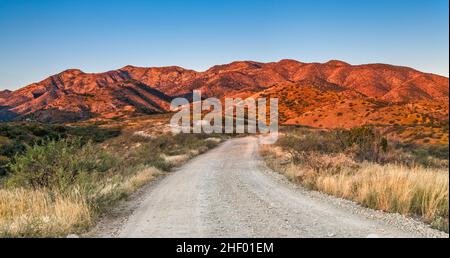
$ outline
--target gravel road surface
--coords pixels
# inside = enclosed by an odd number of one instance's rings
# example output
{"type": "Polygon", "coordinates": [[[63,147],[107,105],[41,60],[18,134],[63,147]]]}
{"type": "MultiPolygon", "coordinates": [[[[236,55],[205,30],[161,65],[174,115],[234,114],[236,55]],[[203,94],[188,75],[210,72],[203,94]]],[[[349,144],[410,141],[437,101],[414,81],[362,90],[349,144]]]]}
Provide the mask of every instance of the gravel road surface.
{"type": "Polygon", "coordinates": [[[448,237],[448,234],[435,230],[420,222],[397,214],[389,214],[364,208],[352,202],[312,191],[308,191],[286,180],[284,176],[277,174],[266,167],[258,154],[258,141],[256,136],[229,140],[211,151],[193,159],[181,167],[141,190],[138,196],[119,206],[112,216],[100,222],[94,233],[96,237],[330,237],[448,237]]]}

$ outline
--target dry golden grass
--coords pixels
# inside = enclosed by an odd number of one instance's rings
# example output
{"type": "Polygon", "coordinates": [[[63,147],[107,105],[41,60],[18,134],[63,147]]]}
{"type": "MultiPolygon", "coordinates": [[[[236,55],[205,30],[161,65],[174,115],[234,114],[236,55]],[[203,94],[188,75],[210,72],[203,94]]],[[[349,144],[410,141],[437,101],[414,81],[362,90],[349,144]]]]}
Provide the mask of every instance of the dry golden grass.
{"type": "Polygon", "coordinates": [[[322,164],[319,169],[312,167],[293,164],[289,159],[289,154],[281,152],[280,147],[263,146],[261,154],[265,158],[266,164],[274,170],[286,175],[290,180],[301,184],[306,187],[339,197],[355,201],[366,207],[389,212],[394,212],[410,216],[418,216],[434,227],[448,232],[449,204],[449,174],[447,170],[426,168],[420,166],[410,167],[393,164],[382,165],[368,162],[361,163],[356,166],[352,163],[343,154],[331,155],[317,155],[314,162],[322,164]],[[334,162],[337,166],[331,166],[334,162]]]}
{"type": "Polygon", "coordinates": [[[63,235],[75,230],[79,230],[88,227],[91,223],[91,212],[85,199],[80,193],[75,190],[70,194],[65,195],[57,194],[53,194],[45,190],[27,190],[18,188],[9,190],[0,190],[0,236],[13,237],[35,236],[44,237],[59,235],[63,235]]]}
{"type": "Polygon", "coordinates": [[[73,233],[82,233],[92,225],[101,213],[149,182],[163,171],[168,171],[171,167],[180,165],[190,158],[216,146],[223,138],[213,139],[208,135],[165,135],[146,137],[127,133],[110,140],[102,145],[84,144],[77,142],[64,141],[52,142],[42,146],[35,146],[29,149],[15,161],[14,166],[10,176],[4,180],[0,186],[0,237],[63,237],[73,233]]]}
{"type": "Polygon", "coordinates": [[[448,218],[449,192],[449,176],[447,171],[420,167],[409,168],[397,165],[380,165],[369,163],[364,163],[360,169],[356,171],[348,171],[333,175],[319,175],[316,179],[316,186],[318,190],[343,198],[354,200],[368,207],[385,211],[396,212],[406,215],[418,215],[422,216],[424,220],[431,223],[438,218],[448,218]]]}
{"type": "Polygon", "coordinates": [[[95,200],[106,200],[109,202],[113,202],[122,197],[127,196],[131,194],[144,185],[152,180],[161,173],[158,169],[152,167],[148,168],[143,168],[137,173],[128,177],[124,177],[120,176],[118,177],[112,178],[105,183],[100,185],[98,189],[91,194],[90,199],[95,200]]]}
{"type": "Polygon", "coordinates": [[[93,223],[97,210],[97,202],[111,203],[131,194],[151,180],[161,172],[157,168],[144,168],[135,174],[128,177],[115,178],[104,183],[98,182],[97,187],[89,192],[80,191],[77,187],[65,194],[52,192],[45,189],[31,190],[20,188],[4,189],[0,189],[0,236],[5,237],[55,237],[64,236],[71,233],[78,233],[84,231],[93,223]]]}
{"type": "MultiPolygon", "coordinates": [[[[109,128],[122,128],[124,132],[116,136],[116,129],[101,133],[91,130],[92,122],[87,122],[75,132],[83,135],[93,133],[92,142],[80,137],[66,138],[56,141],[46,141],[42,136],[42,144],[32,145],[23,153],[19,152],[9,168],[6,177],[2,177],[2,156],[0,155],[0,203],[0,237],[63,237],[73,233],[82,233],[94,223],[100,214],[155,178],[162,171],[168,171],[174,166],[179,166],[191,158],[217,145],[226,137],[221,135],[185,134],[173,135],[165,132],[169,129],[166,123],[171,115],[156,115],[117,121],[115,124],[100,120],[94,125],[109,128]]],[[[57,135],[54,128],[43,127],[49,135],[57,135]]],[[[31,126],[26,132],[42,126],[31,126]]]]}
{"type": "Polygon", "coordinates": [[[177,155],[168,156],[163,154],[162,156],[165,161],[166,162],[170,164],[175,167],[178,166],[179,166],[186,162],[189,158],[189,156],[185,154],[177,155]]]}

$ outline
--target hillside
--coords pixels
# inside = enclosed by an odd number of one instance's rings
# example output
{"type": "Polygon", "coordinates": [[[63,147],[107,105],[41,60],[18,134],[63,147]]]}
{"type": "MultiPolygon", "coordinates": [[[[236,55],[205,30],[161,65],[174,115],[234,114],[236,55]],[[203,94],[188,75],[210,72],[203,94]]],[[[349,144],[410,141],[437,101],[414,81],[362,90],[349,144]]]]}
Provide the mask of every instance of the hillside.
{"type": "Polygon", "coordinates": [[[328,128],[333,127],[352,127],[366,124],[406,126],[431,125],[440,127],[448,125],[448,103],[449,91],[448,78],[432,74],[424,73],[410,68],[383,64],[351,65],[341,61],[334,60],[324,63],[304,63],[293,60],[282,60],[278,62],[266,63],[244,61],[215,66],[203,72],[198,72],[178,67],[147,68],[128,66],[109,72],[92,74],[73,69],[62,72],[37,83],[32,84],[13,92],[5,91],[0,92],[0,121],[29,119],[45,122],[69,122],[92,119],[126,118],[141,114],[162,113],[168,111],[170,102],[174,98],[180,96],[189,96],[195,88],[201,90],[204,97],[278,97],[280,101],[281,123],[328,128]]]}

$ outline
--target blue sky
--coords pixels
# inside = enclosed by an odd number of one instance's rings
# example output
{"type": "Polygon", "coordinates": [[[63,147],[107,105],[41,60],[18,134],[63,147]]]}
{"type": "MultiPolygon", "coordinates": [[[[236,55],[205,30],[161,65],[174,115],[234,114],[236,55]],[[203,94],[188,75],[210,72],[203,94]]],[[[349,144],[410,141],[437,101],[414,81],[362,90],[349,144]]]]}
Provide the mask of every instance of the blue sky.
{"type": "Polygon", "coordinates": [[[449,0],[437,0],[272,0],[208,0],[176,1],[164,0],[0,0],[0,89],[16,89],[69,68],[78,68],[86,72],[100,72],[119,68],[129,64],[140,66],[157,66],[176,65],[201,71],[213,65],[239,60],[272,61],[288,58],[309,62],[322,62],[332,59],[339,59],[355,64],[378,62],[409,66],[424,71],[449,76],[449,0]]]}

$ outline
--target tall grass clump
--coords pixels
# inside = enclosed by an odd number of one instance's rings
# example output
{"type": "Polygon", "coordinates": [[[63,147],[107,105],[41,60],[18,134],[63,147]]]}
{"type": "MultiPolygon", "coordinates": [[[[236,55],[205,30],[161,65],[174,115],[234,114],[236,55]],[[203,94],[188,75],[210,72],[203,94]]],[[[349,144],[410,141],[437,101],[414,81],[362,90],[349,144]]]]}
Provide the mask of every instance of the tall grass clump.
{"type": "Polygon", "coordinates": [[[390,142],[379,134],[374,128],[366,126],[347,130],[343,129],[329,130],[298,129],[286,131],[275,146],[263,146],[261,153],[269,167],[284,174],[291,180],[301,184],[309,189],[318,190],[336,196],[355,201],[366,207],[420,218],[434,227],[448,232],[449,226],[449,184],[448,161],[448,146],[409,146],[395,142],[390,142]]]}
{"type": "Polygon", "coordinates": [[[0,236],[7,237],[49,237],[68,234],[68,233],[85,229],[91,225],[91,211],[86,199],[80,192],[75,191],[66,194],[50,192],[43,189],[36,190],[20,188],[14,189],[0,189],[0,236]]]}
{"type": "Polygon", "coordinates": [[[356,171],[348,171],[335,175],[319,174],[315,180],[317,189],[326,193],[355,201],[367,207],[380,210],[399,213],[405,215],[420,216],[425,221],[441,229],[448,231],[449,191],[449,181],[448,171],[419,167],[411,168],[399,165],[382,165],[370,163],[364,163],[360,169],[356,171]]]}

